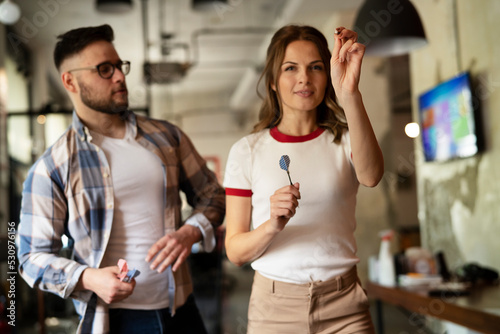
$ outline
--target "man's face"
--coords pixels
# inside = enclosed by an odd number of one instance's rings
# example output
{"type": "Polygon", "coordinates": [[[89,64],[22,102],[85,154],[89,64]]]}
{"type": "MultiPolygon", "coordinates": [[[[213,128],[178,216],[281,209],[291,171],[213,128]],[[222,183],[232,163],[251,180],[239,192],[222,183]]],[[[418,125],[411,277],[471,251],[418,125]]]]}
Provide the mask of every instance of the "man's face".
{"type": "MultiPolygon", "coordinates": [[[[100,76],[97,70],[82,70],[77,72],[73,72],[76,76],[76,80],[80,89],[79,94],[82,103],[89,108],[99,112],[110,114],[118,114],[127,110],[128,106],[128,93],[124,74],[116,68],[111,78],[105,79],[100,76]]],[[[116,51],[111,43],[104,41],[97,41],[87,46],[78,56],[79,62],[79,67],[84,67],[95,66],[107,62],[112,64],[116,64],[121,60],[116,51]]]]}

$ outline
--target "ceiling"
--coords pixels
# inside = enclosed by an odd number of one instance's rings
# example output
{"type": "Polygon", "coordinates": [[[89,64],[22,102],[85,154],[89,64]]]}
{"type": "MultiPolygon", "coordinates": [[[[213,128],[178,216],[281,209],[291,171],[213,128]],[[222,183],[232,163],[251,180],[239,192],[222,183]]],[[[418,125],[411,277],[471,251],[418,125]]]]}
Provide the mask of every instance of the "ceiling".
{"type": "Polygon", "coordinates": [[[206,11],[194,11],[191,0],[133,0],[132,10],[124,13],[104,13],[96,11],[95,0],[14,0],[22,9],[22,18],[14,27],[19,37],[36,56],[35,63],[47,68],[50,85],[49,96],[63,96],[57,73],[52,63],[52,51],[57,35],[73,28],[109,23],[115,31],[115,46],[122,59],[131,61],[132,68],[127,81],[132,108],[148,106],[148,91],[151,87],[144,82],[143,63],[148,62],[153,64],[152,68],[160,71],[162,84],[154,84],[158,90],[166,89],[171,94],[190,96],[194,94],[230,94],[235,108],[245,94],[241,94],[249,87],[239,87],[246,83],[255,86],[257,69],[262,66],[267,45],[271,34],[286,23],[306,23],[319,27],[337,11],[357,9],[363,0],[230,0],[223,4],[211,4],[206,11]]]}

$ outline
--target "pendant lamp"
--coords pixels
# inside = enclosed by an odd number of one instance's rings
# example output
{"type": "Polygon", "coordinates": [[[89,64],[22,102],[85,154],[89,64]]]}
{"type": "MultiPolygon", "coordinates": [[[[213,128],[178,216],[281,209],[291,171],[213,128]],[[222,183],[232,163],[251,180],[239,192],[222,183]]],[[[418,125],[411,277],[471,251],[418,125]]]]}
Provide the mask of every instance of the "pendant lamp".
{"type": "Polygon", "coordinates": [[[192,0],[192,7],[194,11],[203,12],[207,12],[211,10],[213,10],[221,6],[228,6],[228,0],[192,0]]]}
{"type": "Polygon", "coordinates": [[[365,0],[358,13],[355,23],[354,29],[358,34],[358,41],[366,45],[366,54],[378,56],[393,56],[406,54],[427,44],[424,28],[417,11],[409,0],[365,0]]]}
{"type": "Polygon", "coordinates": [[[96,5],[97,10],[102,12],[109,13],[124,13],[132,9],[132,0],[97,0],[96,5]]]}

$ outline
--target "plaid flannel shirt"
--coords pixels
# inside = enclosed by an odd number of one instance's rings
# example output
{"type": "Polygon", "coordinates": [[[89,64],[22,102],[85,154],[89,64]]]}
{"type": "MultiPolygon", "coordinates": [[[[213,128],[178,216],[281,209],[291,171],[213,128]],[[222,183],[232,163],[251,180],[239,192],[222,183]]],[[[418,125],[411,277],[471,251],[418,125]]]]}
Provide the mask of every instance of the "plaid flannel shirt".
{"type": "MultiPolygon", "coordinates": [[[[74,291],[81,274],[86,267],[98,268],[103,257],[110,235],[113,219],[114,196],[110,168],[103,151],[93,143],[89,132],[74,111],[72,124],[66,131],[32,166],[24,183],[21,217],[18,232],[19,271],[29,285],[58,295],[63,298],[71,297],[81,318],[79,333],[105,333],[109,330],[107,305],[91,291],[74,291]],[[59,256],[62,245],[62,235],[68,236],[72,249],[72,259],[59,256]]],[[[214,229],[221,224],[224,217],[225,195],[215,176],[209,169],[188,138],[178,127],[165,121],[155,120],[130,113],[128,121],[132,122],[136,141],[161,159],[163,165],[165,190],[164,203],[164,230],[166,234],[182,226],[180,189],[186,194],[187,201],[194,208],[191,217],[185,222],[199,227],[204,237],[203,242],[210,244],[214,229]]],[[[171,306],[173,310],[183,304],[193,289],[186,262],[173,274],[175,281],[175,294],[171,306]]],[[[149,177],[138,173],[137,177],[149,177]]],[[[204,248],[213,248],[212,244],[204,248]]]]}

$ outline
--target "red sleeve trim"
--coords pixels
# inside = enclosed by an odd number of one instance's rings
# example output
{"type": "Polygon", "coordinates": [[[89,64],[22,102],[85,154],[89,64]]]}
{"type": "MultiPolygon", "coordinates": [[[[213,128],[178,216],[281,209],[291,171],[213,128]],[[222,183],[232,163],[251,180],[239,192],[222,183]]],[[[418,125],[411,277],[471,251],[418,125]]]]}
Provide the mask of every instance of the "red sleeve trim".
{"type": "Polygon", "coordinates": [[[251,190],[244,189],[230,188],[225,188],[226,192],[226,195],[238,196],[243,197],[251,197],[253,193],[251,190]]]}

